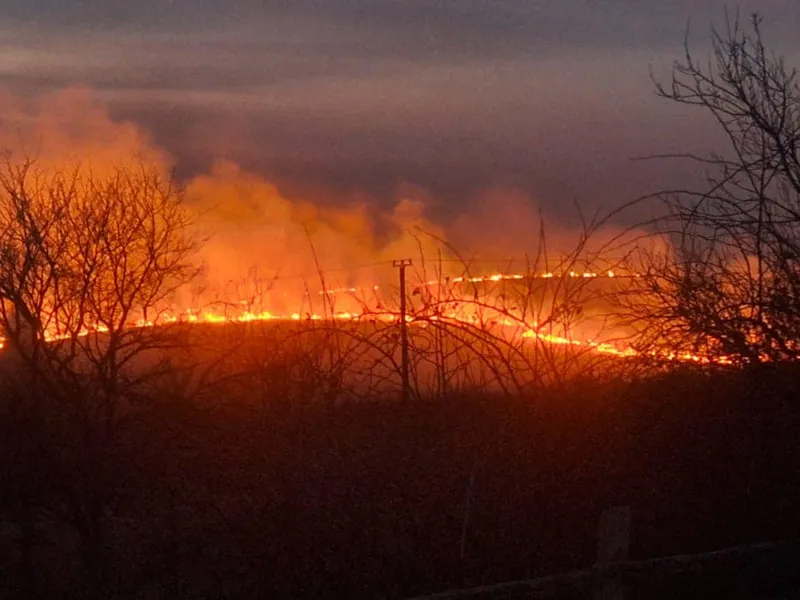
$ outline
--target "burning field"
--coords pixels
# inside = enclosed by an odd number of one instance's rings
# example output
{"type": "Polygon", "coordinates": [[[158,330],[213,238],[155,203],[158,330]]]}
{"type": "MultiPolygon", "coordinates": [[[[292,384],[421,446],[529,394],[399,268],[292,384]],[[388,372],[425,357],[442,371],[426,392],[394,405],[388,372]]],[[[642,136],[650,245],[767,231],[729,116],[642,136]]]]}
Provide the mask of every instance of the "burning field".
{"type": "Polygon", "coordinates": [[[216,363],[231,363],[241,342],[230,348],[216,341],[251,333],[267,357],[296,354],[304,344],[317,368],[359,395],[389,394],[405,381],[419,394],[466,388],[516,390],[579,372],[605,359],[635,356],[629,329],[614,313],[613,296],[633,278],[623,261],[625,246],[638,234],[599,222],[571,228],[549,226],[528,199],[514,191],[489,190],[451,223],[439,224],[426,214],[429,200],[421,189],[402,190],[391,211],[377,211],[362,197],[325,205],[283,195],[273,184],[226,161],[177,188],[167,174],[171,161],[132,125],[115,123],[86,93],[69,92],[43,99],[36,109],[12,103],[8,114],[24,125],[23,138],[46,140],[35,160],[10,158],[3,176],[3,310],[8,347],[24,353],[31,348],[68,348],[68,355],[100,356],[107,340],[115,348],[117,338],[140,340],[152,337],[174,354],[174,345],[162,341],[166,334],[205,324],[219,353],[216,363]],[[401,269],[393,266],[398,259],[410,263],[401,269]]]}
{"type": "Polygon", "coordinates": [[[468,389],[513,393],[579,376],[603,377],[641,368],[642,358],[724,363],[690,346],[639,344],[641,328],[618,299],[639,305],[642,248],[664,253],[664,241],[639,229],[614,226],[610,219],[596,219],[571,228],[550,224],[527,198],[514,191],[489,190],[453,221],[439,225],[428,216],[424,191],[408,188],[389,211],[378,211],[362,198],[325,205],[283,195],[273,184],[226,161],[177,188],[166,173],[171,162],[131,125],[114,123],[86,94],[68,93],[46,99],[28,122],[28,135],[50,140],[35,160],[9,161],[4,175],[3,312],[7,339],[0,343],[23,353],[40,347],[72,358],[87,354],[95,372],[117,352],[122,338],[131,342],[121,356],[126,369],[132,369],[139,351],[164,352],[162,359],[176,360],[176,344],[164,337],[196,327],[203,335],[178,336],[194,345],[190,352],[229,378],[238,364],[240,379],[262,371],[292,373],[291,381],[323,380],[333,396],[443,395],[468,389]],[[77,130],[93,130],[91,138],[72,138],[77,130]]]}
{"type": "MultiPolygon", "coordinates": [[[[243,394],[252,394],[254,380],[262,403],[272,398],[293,398],[293,403],[391,397],[402,393],[403,344],[407,349],[410,388],[419,396],[443,396],[471,391],[518,393],[580,374],[604,378],[620,374],[626,365],[623,359],[638,355],[623,335],[609,327],[612,296],[626,276],[575,272],[560,277],[548,272],[538,276],[513,275],[469,276],[440,281],[408,279],[406,307],[401,307],[397,287],[317,291],[300,297],[296,313],[284,314],[267,310],[272,293],[286,301],[278,282],[263,298],[213,303],[203,309],[163,311],[146,321],[142,318],[127,323],[117,334],[145,345],[165,347],[141,353],[136,360],[148,365],[168,357],[173,367],[202,373],[202,380],[240,381],[243,394]],[[562,305],[573,307],[577,314],[569,315],[562,305]],[[402,332],[403,310],[405,314],[405,339],[402,332]]],[[[101,356],[113,335],[108,327],[88,327],[75,338],[88,355],[101,356]]],[[[69,335],[57,331],[45,335],[49,346],[75,352],[69,335]]]]}
{"type": "MultiPolygon", "coordinates": [[[[374,288],[367,297],[348,289],[344,300],[355,305],[350,311],[323,313],[308,312],[285,315],[253,311],[192,314],[184,319],[204,323],[210,346],[220,350],[222,338],[227,339],[226,368],[238,363],[240,373],[270,373],[286,376],[297,385],[326,378],[332,397],[389,397],[402,392],[404,345],[410,386],[415,394],[441,396],[472,391],[517,393],[579,374],[606,377],[619,373],[625,365],[623,359],[637,354],[624,339],[614,341],[603,314],[604,296],[614,287],[598,278],[582,278],[580,285],[571,279],[508,277],[505,281],[496,275],[479,282],[476,276],[468,283],[469,295],[463,290],[463,282],[442,283],[425,281],[414,285],[404,308],[396,297],[384,297],[374,288]],[[582,333],[594,327],[595,335],[610,341],[573,337],[564,320],[551,319],[561,294],[569,294],[571,306],[580,306],[590,317],[576,320],[582,333]],[[405,310],[405,329],[401,324],[405,310]]],[[[331,306],[338,306],[337,293],[326,294],[331,306]]]]}

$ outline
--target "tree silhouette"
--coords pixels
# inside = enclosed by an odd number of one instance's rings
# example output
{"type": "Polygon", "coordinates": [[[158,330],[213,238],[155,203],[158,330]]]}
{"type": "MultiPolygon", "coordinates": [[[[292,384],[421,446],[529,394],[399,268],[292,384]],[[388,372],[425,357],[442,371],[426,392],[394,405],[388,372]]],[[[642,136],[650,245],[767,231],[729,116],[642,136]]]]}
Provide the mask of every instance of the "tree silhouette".
{"type": "Polygon", "coordinates": [[[646,256],[647,270],[639,280],[628,306],[640,333],[643,348],[665,343],[718,358],[724,356],[739,363],[796,359],[799,350],[797,342],[800,325],[800,90],[795,70],[787,67],[783,59],[765,46],[761,29],[762,17],[753,14],[748,26],[742,26],[738,15],[727,18],[724,31],[712,30],[712,55],[708,63],[697,61],[687,45],[684,59],[675,63],[670,84],[655,83],[658,96],[709,112],[727,139],[727,150],[708,156],[684,154],[669,157],[693,160],[707,173],[707,184],[700,189],[667,190],[658,194],[669,210],[663,231],[675,242],[672,253],[646,256]]]}
{"type": "Polygon", "coordinates": [[[3,429],[17,466],[6,473],[12,493],[29,530],[35,510],[44,511],[75,528],[88,571],[102,579],[104,519],[120,500],[124,482],[115,469],[126,460],[125,430],[137,410],[156,397],[149,392],[152,382],[172,367],[164,351],[183,345],[179,329],[147,326],[169,307],[174,293],[197,273],[192,261],[198,241],[192,234],[192,221],[179,195],[155,169],[143,164],[118,168],[109,175],[99,175],[83,165],[56,171],[43,168],[31,159],[20,163],[7,162],[0,176],[0,324],[6,340],[1,381],[4,387],[3,429]]]}

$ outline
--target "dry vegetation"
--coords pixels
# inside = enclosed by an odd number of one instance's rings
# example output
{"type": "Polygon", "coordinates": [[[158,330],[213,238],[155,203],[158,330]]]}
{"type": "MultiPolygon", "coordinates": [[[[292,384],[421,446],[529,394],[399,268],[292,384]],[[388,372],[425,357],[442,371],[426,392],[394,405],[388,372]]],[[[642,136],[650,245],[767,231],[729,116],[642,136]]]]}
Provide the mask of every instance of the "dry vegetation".
{"type": "Polygon", "coordinates": [[[660,230],[674,241],[672,252],[644,257],[647,270],[635,300],[627,306],[633,322],[637,323],[644,346],[659,338],[710,356],[728,356],[735,362],[790,361],[797,360],[800,307],[800,137],[800,87],[796,71],[766,47],[761,34],[761,18],[755,15],[747,27],[737,17],[727,20],[725,31],[712,33],[713,54],[708,64],[692,56],[687,44],[685,59],[675,64],[672,82],[656,87],[660,97],[709,112],[724,134],[729,146],[713,156],[680,155],[667,158],[694,161],[708,176],[705,188],[667,190],[658,195],[668,210],[660,230]]]}

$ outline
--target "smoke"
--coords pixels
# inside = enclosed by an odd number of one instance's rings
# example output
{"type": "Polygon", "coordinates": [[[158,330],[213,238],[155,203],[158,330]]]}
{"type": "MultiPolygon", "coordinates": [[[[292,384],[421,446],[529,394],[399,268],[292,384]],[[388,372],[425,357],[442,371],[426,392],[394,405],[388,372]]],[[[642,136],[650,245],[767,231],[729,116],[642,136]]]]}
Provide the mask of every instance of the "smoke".
{"type": "MultiPolygon", "coordinates": [[[[295,304],[307,292],[323,289],[358,288],[388,284],[396,278],[391,266],[392,260],[401,257],[432,256],[444,231],[426,218],[424,203],[411,198],[399,197],[391,211],[375,215],[374,208],[365,202],[338,206],[334,204],[323,206],[302,198],[288,198],[273,184],[231,162],[219,161],[210,171],[189,181],[185,189],[187,203],[196,213],[198,226],[206,242],[201,252],[207,296],[218,297],[250,296],[266,293],[270,296],[269,308],[295,312],[314,310],[313,306],[295,304]]],[[[352,305],[341,310],[356,310],[352,305]]]]}
{"type": "MultiPolygon", "coordinates": [[[[200,235],[207,240],[199,255],[204,273],[196,292],[204,302],[223,300],[256,302],[255,308],[278,311],[313,312],[322,306],[317,292],[322,288],[358,288],[393,285],[397,275],[391,264],[394,259],[412,258],[417,278],[431,278],[433,274],[456,275],[464,272],[463,260],[473,273],[484,274],[507,269],[523,270],[545,251],[551,261],[573,253],[583,237],[579,227],[568,227],[547,221],[534,199],[518,190],[494,188],[465,200],[462,212],[451,224],[435,223],[427,214],[432,201],[426,191],[409,185],[399,188],[390,210],[381,210],[364,195],[323,203],[285,194],[272,183],[230,161],[219,161],[207,172],[184,182],[187,205],[194,212],[200,235]]],[[[32,99],[0,95],[0,145],[14,161],[32,155],[43,167],[62,168],[78,163],[90,167],[94,173],[109,172],[132,161],[150,163],[167,175],[173,168],[174,159],[156,145],[135,123],[115,121],[104,106],[98,102],[89,89],[70,89],[32,99]]],[[[594,233],[584,253],[597,252],[623,232],[607,226],[594,233]]],[[[343,311],[358,308],[352,304],[340,307],[343,311]]]]}
{"type": "Polygon", "coordinates": [[[61,169],[67,166],[81,164],[91,168],[94,173],[100,175],[111,172],[118,167],[138,162],[159,166],[165,174],[172,168],[171,160],[164,151],[154,146],[147,135],[133,123],[117,121],[111,118],[106,107],[97,101],[89,89],[74,87],[32,98],[0,93],[0,148],[12,162],[34,157],[41,168],[61,169]]]}
{"type": "Polygon", "coordinates": [[[583,269],[592,271],[610,270],[630,262],[631,255],[641,249],[643,240],[653,243],[651,232],[642,227],[624,227],[604,218],[603,213],[582,214],[577,206],[571,223],[551,217],[552,206],[538,202],[535,198],[519,189],[495,187],[477,194],[448,229],[448,240],[458,251],[463,260],[479,271],[514,271],[558,272],[583,269]]]}

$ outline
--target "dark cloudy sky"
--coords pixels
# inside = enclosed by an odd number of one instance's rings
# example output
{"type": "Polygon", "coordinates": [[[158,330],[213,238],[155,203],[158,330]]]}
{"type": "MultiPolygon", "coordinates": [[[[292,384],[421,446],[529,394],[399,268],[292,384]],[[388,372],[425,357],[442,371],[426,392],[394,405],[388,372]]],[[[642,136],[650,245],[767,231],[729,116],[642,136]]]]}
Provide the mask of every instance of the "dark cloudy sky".
{"type": "MultiPolygon", "coordinates": [[[[77,83],[92,87],[115,115],[139,123],[176,157],[183,173],[205,169],[214,158],[229,158],[273,178],[287,188],[362,189],[387,197],[402,183],[418,184],[432,191],[452,211],[458,199],[489,185],[512,185],[524,189],[546,206],[613,203],[688,175],[673,165],[631,164],[630,156],[711,145],[707,120],[654,98],[648,70],[665,75],[672,59],[680,55],[686,23],[691,17],[693,41],[702,53],[711,21],[721,22],[725,3],[719,0],[284,0],[1,0],[0,7],[0,86],[6,93],[33,94],[77,83]]],[[[739,4],[744,13],[756,8],[764,14],[767,39],[777,50],[792,57],[800,57],[800,3],[795,0],[754,0],[739,4]]]]}

